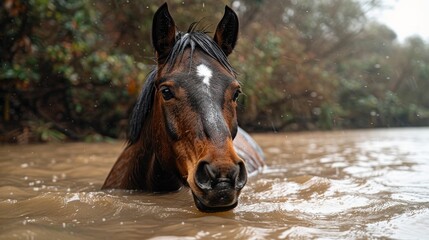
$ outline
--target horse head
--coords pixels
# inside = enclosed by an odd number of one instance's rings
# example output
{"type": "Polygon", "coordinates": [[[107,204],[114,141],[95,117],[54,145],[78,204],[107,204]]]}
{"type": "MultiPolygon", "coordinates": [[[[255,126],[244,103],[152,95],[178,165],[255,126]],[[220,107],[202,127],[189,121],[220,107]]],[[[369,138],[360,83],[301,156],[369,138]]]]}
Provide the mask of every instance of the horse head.
{"type": "MultiPolygon", "coordinates": [[[[187,32],[178,32],[168,9],[167,4],[163,4],[154,15],[152,30],[152,41],[156,52],[157,66],[150,74],[143,87],[142,93],[134,109],[131,121],[129,144],[116,162],[102,188],[118,188],[139,189],[155,192],[178,190],[182,185],[189,186],[192,192],[196,206],[201,210],[209,212],[230,210],[237,205],[239,195],[247,180],[247,171],[244,163],[235,150],[233,141],[237,133],[243,141],[243,130],[238,130],[236,113],[237,99],[241,92],[235,73],[227,58],[236,44],[239,24],[237,16],[232,9],[226,6],[224,15],[217,26],[213,39],[203,31],[196,30],[196,25],[192,24],[187,32]]],[[[257,149],[251,147],[239,149],[257,149]]],[[[252,146],[246,143],[242,146],[252,146]]]]}
{"type": "Polygon", "coordinates": [[[155,90],[152,117],[159,125],[153,128],[155,139],[158,143],[158,156],[171,166],[175,167],[191,189],[196,204],[199,209],[205,211],[215,211],[233,208],[237,203],[238,196],[247,179],[247,174],[243,160],[236,154],[233,144],[233,140],[237,133],[236,101],[240,93],[240,84],[236,79],[234,71],[228,62],[227,57],[232,51],[236,43],[238,31],[238,19],[236,15],[229,7],[225,7],[225,13],[217,28],[213,39],[207,36],[204,32],[196,31],[191,26],[187,33],[178,32],[165,3],[154,15],[152,34],[152,39],[156,52],[158,65],[154,85],[155,90]]]}

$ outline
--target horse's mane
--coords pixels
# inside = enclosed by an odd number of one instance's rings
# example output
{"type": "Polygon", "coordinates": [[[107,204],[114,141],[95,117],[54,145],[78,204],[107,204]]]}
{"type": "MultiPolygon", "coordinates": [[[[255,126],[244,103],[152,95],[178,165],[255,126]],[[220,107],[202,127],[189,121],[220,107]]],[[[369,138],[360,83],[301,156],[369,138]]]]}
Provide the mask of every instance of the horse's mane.
{"type": "Polygon", "coordinates": [[[143,123],[143,122],[148,116],[151,110],[153,104],[155,87],[154,85],[156,77],[157,69],[153,68],[149,74],[144,84],[140,95],[135,105],[131,116],[129,125],[128,144],[133,144],[138,141],[143,123]]]}
{"type": "MultiPolygon", "coordinates": [[[[190,64],[192,64],[192,57],[195,49],[198,48],[211,57],[219,62],[223,67],[229,71],[235,76],[236,72],[232,67],[229,62],[226,55],[212,38],[206,34],[205,30],[196,30],[197,23],[192,23],[187,32],[179,32],[176,37],[176,41],[171,51],[166,59],[166,65],[170,71],[177,62],[182,60],[181,58],[188,47],[191,51],[190,55],[191,59],[190,64]]],[[[154,68],[149,74],[144,84],[140,95],[131,115],[130,122],[128,140],[128,144],[132,144],[138,141],[142,128],[144,122],[150,114],[154,99],[155,83],[156,76],[158,69],[154,68]]]]}

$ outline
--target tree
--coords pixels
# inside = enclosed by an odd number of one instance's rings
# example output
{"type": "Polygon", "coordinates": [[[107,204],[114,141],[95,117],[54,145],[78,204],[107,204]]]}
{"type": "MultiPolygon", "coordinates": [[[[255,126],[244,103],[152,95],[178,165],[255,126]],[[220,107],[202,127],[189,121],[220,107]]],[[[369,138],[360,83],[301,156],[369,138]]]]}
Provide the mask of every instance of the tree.
{"type": "MultiPolygon", "coordinates": [[[[429,86],[429,51],[427,43],[417,37],[409,38],[404,45],[397,42],[395,32],[383,25],[367,19],[367,12],[382,6],[380,0],[325,0],[321,1],[301,0],[234,0],[214,1],[192,0],[188,1],[170,0],[169,5],[179,30],[186,31],[192,21],[201,28],[212,33],[222,15],[225,3],[232,6],[239,15],[241,25],[239,42],[230,60],[239,73],[238,78],[243,84],[244,95],[239,100],[239,122],[245,129],[263,131],[426,125],[429,121],[429,98],[425,91],[429,86]]],[[[94,140],[106,137],[121,137],[125,135],[129,112],[154,61],[150,39],[152,16],[162,1],[130,1],[114,0],[102,1],[4,0],[0,9],[0,109],[3,118],[0,124],[1,141],[56,140],[60,139],[94,140]]]]}

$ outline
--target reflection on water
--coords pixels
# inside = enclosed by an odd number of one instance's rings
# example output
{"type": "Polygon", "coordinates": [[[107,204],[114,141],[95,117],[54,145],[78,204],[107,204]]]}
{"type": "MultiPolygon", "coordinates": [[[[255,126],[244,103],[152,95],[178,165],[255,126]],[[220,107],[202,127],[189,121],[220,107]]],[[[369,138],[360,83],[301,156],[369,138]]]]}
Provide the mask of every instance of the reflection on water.
{"type": "Polygon", "coordinates": [[[81,143],[50,145],[0,146],[0,238],[72,239],[93,238],[143,238],[186,237],[191,239],[224,238],[263,239],[300,237],[307,238],[322,237],[331,239],[379,237],[410,238],[422,239],[429,235],[429,128],[415,129],[401,129],[311,133],[264,134],[254,136],[266,152],[268,167],[260,174],[249,179],[247,186],[243,190],[238,207],[230,212],[211,214],[202,213],[197,210],[187,189],[171,194],[155,195],[124,191],[103,192],[99,190],[112,165],[123,147],[122,143],[81,143]]]}

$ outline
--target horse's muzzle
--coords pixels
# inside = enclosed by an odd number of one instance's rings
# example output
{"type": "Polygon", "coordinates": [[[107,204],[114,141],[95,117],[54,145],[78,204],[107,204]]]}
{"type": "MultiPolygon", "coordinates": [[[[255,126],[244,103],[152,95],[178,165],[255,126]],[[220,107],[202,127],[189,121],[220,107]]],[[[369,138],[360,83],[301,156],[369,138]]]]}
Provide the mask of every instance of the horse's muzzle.
{"type": "Polygon", "coordinates": [[[194,199],[195,203],[199,210],[206,212],[216,212],[229,210],[237,206],[238,201],[238,197],[242,188],[244,187],[247,181],[247,172],[244,163],[241,161],[234,165],[227,167],[220,167],[205,161],[199,161],[194,178],[196,184],[200,191],[193,192],[194,199]]]}

